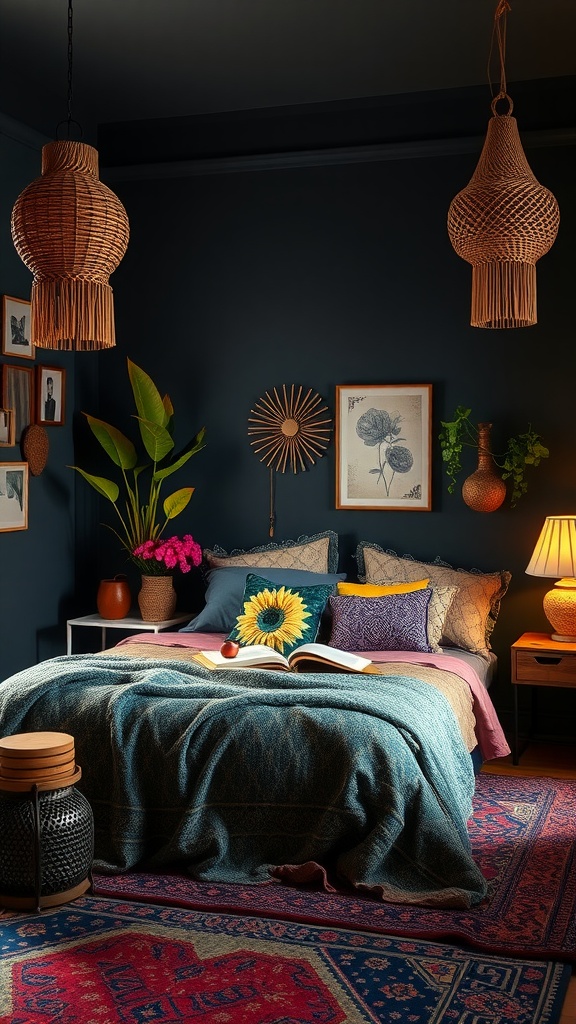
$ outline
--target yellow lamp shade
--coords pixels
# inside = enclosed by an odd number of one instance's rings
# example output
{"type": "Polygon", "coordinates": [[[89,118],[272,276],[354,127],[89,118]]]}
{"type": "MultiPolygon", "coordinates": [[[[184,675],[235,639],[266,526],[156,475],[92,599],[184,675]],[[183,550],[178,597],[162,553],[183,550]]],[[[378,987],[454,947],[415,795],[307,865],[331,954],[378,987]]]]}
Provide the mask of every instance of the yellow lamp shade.
{"type": "Polygon", "coordinates": [[[561,577],[550,591],[544,596],[543,605],[545,614],[553,628],[552,639],[565,642],[576,642],[576,516],[547,516],[526,572],[530,575],[552,578],[561,577]]]}

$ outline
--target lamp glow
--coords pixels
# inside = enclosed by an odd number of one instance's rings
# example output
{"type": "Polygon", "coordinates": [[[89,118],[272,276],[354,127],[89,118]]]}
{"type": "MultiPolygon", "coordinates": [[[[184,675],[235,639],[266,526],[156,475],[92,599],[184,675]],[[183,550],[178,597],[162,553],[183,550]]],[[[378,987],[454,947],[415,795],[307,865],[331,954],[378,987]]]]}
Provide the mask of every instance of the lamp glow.
{"type": "Polygon", "coordinates": [[[553,628],[552,640],[576,643],[576,515],[548,516],[545,521],[528,566],[525,571],[530,575],[551,578],[561,577],[551,590],[544,596],[543,605],[545,614],[553,628]]]}

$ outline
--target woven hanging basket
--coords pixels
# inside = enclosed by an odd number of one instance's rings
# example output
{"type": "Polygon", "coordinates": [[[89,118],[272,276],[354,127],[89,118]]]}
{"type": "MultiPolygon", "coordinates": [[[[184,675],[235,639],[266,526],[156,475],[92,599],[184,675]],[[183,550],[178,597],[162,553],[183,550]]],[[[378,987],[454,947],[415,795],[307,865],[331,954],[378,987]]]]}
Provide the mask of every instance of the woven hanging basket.
{"type": "Polygon", "coordinates": [[[557,235],[559,220],[558,205],[552,193],[538,182],[529,166],[520,141],[516,119],[509,114],[499,115],[494,112],[478,164],[469,184],[453,199],[448,212],[448,234],[457,254],[472,264],[471,325],[476,327],[505,328],[528,326],[537,323],[535,262],[551,248],[557,235]]]}
{"type": "Polygon", "coordinates": [[[18,197],[12,211],[12,235],[15,247],[24,263],[34,274],[31,299],[31,336],[36,346],[52,349],[89,351],[112,347],[116,344],[112,290],[108,282],[126,252],[129,236],[128,218],[122,203],[98,178],[98,152],[87,144],[67,140],[48,143],[42,150],[42,176],[31,183],[18,197]]]}

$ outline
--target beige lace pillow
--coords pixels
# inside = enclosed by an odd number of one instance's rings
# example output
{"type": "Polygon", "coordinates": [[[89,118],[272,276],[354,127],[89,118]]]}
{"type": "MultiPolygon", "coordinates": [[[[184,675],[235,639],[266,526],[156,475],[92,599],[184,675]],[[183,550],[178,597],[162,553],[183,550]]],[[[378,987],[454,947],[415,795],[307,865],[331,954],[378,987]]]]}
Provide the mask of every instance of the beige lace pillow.
{"type": "Polygon", "coordinates": [[[486,656],[490,650],[490,637],[499,612],[501,600],[507,590],[512,575],[506,571],[483,573],[455,569],[438,560],[431,563],[418,561],[409,556],[401,557],[376,545],[362,541],[358,546],[356,554],[359,578],[373,584],[418,580],[424,576],[429,577],[432,587],[457,587],[458,593],[453,596],[446,618],[440,643],[444,646],[456,646],[486,656]]]}
{"type": "Polygon", "coordinates": [[[216,546],[212,549],[205,549],[203,553],[205,563],[208,569],[235,566],[248,566],[298,569],[318,573],[332,573],[338,570],[338,535],[331,531],[309,537],[302,536],[296,540],[285,541],[281,544],[271,544],[246,550],[236,549],[229,554],[223,549],[216,546]]]}

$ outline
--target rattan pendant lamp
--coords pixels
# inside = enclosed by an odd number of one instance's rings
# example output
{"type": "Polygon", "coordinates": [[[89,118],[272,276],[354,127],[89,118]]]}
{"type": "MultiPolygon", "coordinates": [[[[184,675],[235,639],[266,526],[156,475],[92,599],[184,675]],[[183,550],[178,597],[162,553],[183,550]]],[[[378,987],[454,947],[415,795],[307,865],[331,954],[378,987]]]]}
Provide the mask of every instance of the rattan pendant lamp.
{"type": "Polygon", "coordinates": [[[120,199],[98,178],[98,151],[88,144],[70,140],[71,116],[72,92],[72,51],[73,15],[72,0],[68,0],[68,100],[67,139],[48,143],[42,149],[42,175],[30,184],[17,198],[12,214],[12,236],[17,253],[34,275],[31,297],[31,335],[36,347],[61,350],[94,351],[112,347],[116,344],[112,287],[108,279],[125,255],[129,237],[128,217],[120,199]]]}
{"type": "Polygon", "coordinates": [[[507,0],[499,0],[495,14],[490,58],[496,41],[500,60],[500,88],[491,105],[492,112],[483,149],[476,169],[469,183],[452,201],[448,215],[448,233],[455,252],[472,265],[471,326],[488,328],[511,328],[528,326],[537,323],[536,283],[536,263],[551,247],[557,235],[559,220],[558,205],[552,193],[538,182],[530,168],[521,144],[516,119],[512,117],[513,103],[506,90],[505,54],[507,13],[511,8],[507,0]],[[508,104],[508,112],[498,114],[496,108],[501,101],[508,104]]]}

